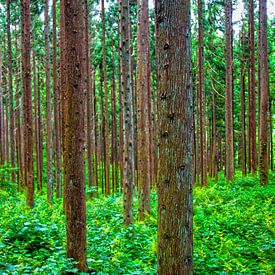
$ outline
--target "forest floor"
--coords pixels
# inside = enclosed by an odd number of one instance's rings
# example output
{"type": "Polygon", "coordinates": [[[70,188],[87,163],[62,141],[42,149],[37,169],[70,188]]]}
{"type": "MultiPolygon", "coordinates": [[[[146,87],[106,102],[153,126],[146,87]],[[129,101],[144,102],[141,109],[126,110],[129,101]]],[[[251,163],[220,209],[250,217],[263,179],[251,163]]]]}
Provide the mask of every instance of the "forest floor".
{"type": "MultiPolygon", "coordinates": [[[[244,178],[238,177],[231,183],[226,183],[222,177],[217,184],[210,180],[208,187],[202,189],[198,185],[194,189],[194,258],[195,274],[272,274],[275,268],[274,247],[274,220],[275,174],[271,174],[269,186],[260,187],[258,178],[248,177],[244,178]]],[[[28,209],[25,205],[25,195],[16,193],[16,187],[8,184],[4,189],[0,189],[0,274],[63,274],[67,271],[76,272],[71,262],[65,259],[65,219],[62,209],[62,200],[56,200],[52,206],[48,205],[45,196],[37,196],[34,209],[28,209]]],[[[89,267],[97,274],[156,274],[157,264],[156,259],[157,237],[157,200],[156,191],[151,195],[152,207],[152,212],[144,223],[136,220],[133,227],[125,228],[123,225],[122,198],[121,194],[105,198],[99,198],[87,202],[87,254],[89,267]]],[[[137,199],[134,206],[137,211],[137,199]]]]}

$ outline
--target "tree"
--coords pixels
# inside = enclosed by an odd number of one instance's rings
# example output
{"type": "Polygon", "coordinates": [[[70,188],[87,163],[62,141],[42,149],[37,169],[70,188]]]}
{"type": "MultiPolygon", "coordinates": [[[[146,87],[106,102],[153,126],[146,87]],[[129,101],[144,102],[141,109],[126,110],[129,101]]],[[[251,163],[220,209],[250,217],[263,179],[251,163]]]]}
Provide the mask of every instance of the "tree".
{"type": "Polygon", "coordinates": [[[24,177],[25,185],[27,188],[27,205],[33,208],[34,202],[34,193],[33,170],[33,145],[32,110],[32,103],[31,80],[31,73],[30,50],[31,46],[30,45],[30,0],[21,0],[22,20],[22,38],[23,42],[22,55],[22,71],[23,93],[23,98],[24,120],[24,164],[25,170],[24,177]]]}
{"type": "Polygon", "coordinates": [[[51,98],[50,75],[50,56],[49,33],[49,23],[48,8],[49,10],[48,4],[48,0],[45,0],[45,9],[44,13],[45,19],[45,26],[44,33],[45,37],[46,59],[46,114],[47,142],[47,196],[48,200],[50,203],[53,199],[53,190],[52,167],[52,121],[51,98]]]}
{"type": "Polygon", "coordinates": [[[226,21],[225,25],[226,33],[226,100],[225,107],[226,111],[225,118],[226,142],[226,161],[225,165],[226,165],[225,171],[227,180],[232,180],[234,176],[234,156],[233,123],[233,64],[232,41],[232,37],[233,33],[232,24],[232,0],[226,0],[225,5],[225,17],[226,21]]]}
{"type": "Polygon", "coordinates": [[[205,109],[205,96],[204,73],[204,33],[203,12],[203,8],[204,4],[202,0],[198,0],[198,16],[199,26],[198,49],[198,82],[199,94],[200,126],[200,162],[201,182],[201,186],[207,186],[207,156],[206,135],[206,129],[205,116],[206,118],[205,109]]]}
{"type": "Polygon", "coordinates": [[[266,0],[259,0],[259,24],[260,28],[259,39],[258,38],[259,44],[259,59],[260,69],[259,67],[260,75],[260,80],[259,78],[260,86],[260,114],[259,112],[260,120],[260,134],[259,141],[260,145],[259,160],[259,165],[260,181],[262,186],[268,184],[268,160],[267,145],[268,125],[267,121],[268,107],[268,62],[267,39],[267,17],[266,0]]]}
{"type": "Polygon", "coordinates": [[[249,136],[250,150],[249,155],[250,153],[251,166],[251,170],[252,174],[255,174],[257,166],[256,153],[256,111],[255,88],[255,43],[254,34],[255,30],[254,23],[254,0],[250,0],[249,3],[249,39],[250,45],[249,49],[250,51],[249,74],[249,136]]]}
{"type": "Polygon", "coordinates": [[[105,24],[105,15],[104,0],[101,0],[102,14],[102,40],[103,62],[103,72],[104,94],[104,106],[103,110],[104,128],[104,134],[103,132],[104,138],[104,153],[105,167],[106,191],[109,196],[110,192],[110,159],[109,132],[109,126],[108,105],[108,94],[107,77],[107,73],[106,52],[106,45],[105,24]]]}
{"type": "Polygon", "coordinates": [[[158,65],[157,69],[158,87],[158,123],[159,135],[158,190],[158,274],[192,274],[193,266],[192,252],[193,254],[192,225],[192,195],[193,173],[193,125],[192,114],[193,110],[192,101],[191,40],[190,8],[190,1],[181,0],[177,1],[164,1],[156,0],[156,15],[157,33],[156,44],[158,65]]]}
{"type": "Polygon", "coordinates": [[[74,1],[64,0],[63,4],[64,12],[64,20],[65,24],[60,27],[64,27],[65,43],[65,60],[66,68],[65,75],[66,79],[65,92],[66,96],[64,148],[65,192],[65,212],[67,221],[66,225],[67,235],[67,258],[73,258],[78,264],[79,271],[85,271],[87,267],[86,258],[86,205],[85,190],[84,167],[84,151],[83,153],[85,139],[84,122],[85,98],[84,94],[85,82],[85,64],[86,60],[85,41],[85,6],[83,1],[79,0],[74,1]]]}
{"type": "Polygon", "coordinates": [[[149,109],[148,111],[149,99],[148,95],[150,92],[150,46],[148,4],[148,0],[138,0],[138,27],[137,72],[137,119],[138,141],[138,179],[139,201],[139,218],[143,221],[145,212],[150,213],[150,149],[149,116],[149,109]]]}
{"type": "MultiPolygon", "coordinates": [[[[12,80],[13,76],[13,72],[12,59],[13,61],[12,52],[11,32],[10,7],[10,0],[6,0],[7,6],[7,28],[8,48],[8,66],[9,76],[8,80],[9,90],[9,98],[10,110],[9,108],[10,114],[10,132],[9,130],[10,138],[10,143],[11,163],[13,168],[15,168],[15,151],[16,153],[15,146],[15,141],[14,134],[15,128],[14,109],[13,82],[12,80]]],[[[15,182],[16,180],[15,173],[13,170],[12,175],[12,181],[15,182]]]]}
{"type": "Polygon", "coordinates": [[[57,64],[57,47],[56,42],[57,38],[56,31],[56,0],[53,0],[52,5],[53,32],[52,34],[53,40],[52,38],[53,52],[53,73],[52,77],[53,79],[54,101],[54,119],[55,141],[55,163],[56,169],[55,173],[56,183],[57,188],[56,189],[56,195],[59,199],[60,198],[62,194],[62,171],[61,148],[61,144],[60,137],[61,139],[60,128],[60,99],[58,83],[57,64]]]}
{"type": "Polygon", "coordinates": [[[129,14],[130,10],[129,4],[129,0],[121,0],[120,21],[121,19],[121,68],[122,86],[122,90],[124,109],[124,124],[123,133],[124,139],[123,146],[124,144],[123,161],[123,184],[124,206],[124,221],[125,225],[130,225],[133,221],[133,199],[135,179],[134,176],[134,133],[133,116],[132,93],[132,85],[131,64],[130,41],[130,18],[129,14]]]}

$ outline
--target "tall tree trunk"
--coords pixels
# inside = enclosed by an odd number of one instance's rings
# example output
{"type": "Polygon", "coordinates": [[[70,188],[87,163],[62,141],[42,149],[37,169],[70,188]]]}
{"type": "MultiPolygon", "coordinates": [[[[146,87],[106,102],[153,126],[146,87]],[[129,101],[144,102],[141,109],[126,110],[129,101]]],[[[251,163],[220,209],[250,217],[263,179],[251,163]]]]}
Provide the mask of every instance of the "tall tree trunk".
{"type": "MultiPolygon", "coordinates": [[[[93,185],[93,168],[92,159],[93,155],[92,148],[92,95],[93,91],[91,89],[91,79],[90,58],[90,45],[89,22],[89,11],[88,2],[89,1],[85,0],[85,13],[86,11],[85,18],[85,32],[86,54],[86,106],[87,123],[86,136],[87,149],[88,171],[88,185],[91,189],[93,185]]],[[[91,192],[91,198],[93,194],[91,192]]]]}
{"type": "Polygon", "coordinates": [[[256,153],[256,115],[255,82],[255,43],[254,34],[255,30],[254,23],[254,0],[250,0],[249,3],[249,37],[250,47],[249,80],[249,89],[250,87],[249,96],[250,96],[249,103],[249,136],[251,160],[251,170],[252,174],[255,174],[257,166],[256,153]]]}
{"type": "Polygon", "coordinates": [[[30,0],[21,0],[22,18],[22,35],[23,39],[22,58],[22,70],[23,92],[23,97],[24,119],[24,139],[25,173],[24,177],[25,185],[27,188],[27,206],[33,207],[34,203],[34,199],[33,164],[33,139],[32,116],[32,102],[31,79],[31,73],[30,50],[31,47],[30,42],[30,0]]]}
{"type": "Polygon", "coordinates": [[[122,90],[124,105],[124,118],[125,122],[124,133],[124,155],[123,153],[124,161],[123,182],[124,190],[123,188],[124,198],[124,221],[125,225],[129,225],[133,223],[133,200],[135,179],[134,174],[134,135],[132,93],[132,82],[131,67],[130,44],[130,21],[129,12],[130,14],[129,0],[121,0],[121,31],[122,47],[121,51],[122,63],[121,65],[122,69],[122,90]]]}
{"type": "Polygon", "coordinates": [[[3,97],[2,77],[2,53],[0,50],[0,142],[1,140],[0,147],[0,164],[3,165],[4,163],[4,155],[5,147],[4,130],[4,122],[3,97]]]}
{"type": "Polygon", "coordinates": [[[106,45],[105,24],[105,13],[104,0],[101,0],[102,14],[102,39],[103,61],[103,68],[104,90],[104,110],[103,114],[104,118],[104,126],[105,156],[104,155],[105,163],[105,168],[106,188],[106,193],[110,195],[110,156],[109,135],[109,126],[108,105],[108,93],[107,78],[106,49],[106,45]]]}
{"type": "Polygon", "coordinates": [[[157,43],[158,53],[158,93],[159,145],[158,192],[158,274],[192,274],[193,270],[193,262],[192,211],[193,151],[192,90],[191,45],[191,23],[190,12],[191,8],[190,1],[181,0],[177,1],[168,0],[164,1],[156,0],[157,43]]]}
{"type": "MultiPolygon", "coordinates": [[[[10,146],[11,160],[12,168],[15,168],[15,158],[16,154],[15,145],[15,126],[14,111],[14,107],[13,86],[13,82],[12,78],[13,76],[12,59],[13,61],[12,52],[11,31],[10,9],[10,0],[6,0],[7,8],[7,28],[8,48],[8,68],[9,74],[8,78],[9,94],[9,103],[10,109],[9,107],[10,117],[10,127],[9,131],[10,137],[10,146]]],[[[12,181],[15,182],[16,180],[16,174],[14,170],[12,173],[12,181]]]]}
{"type": "Polygon", "coordinates": [[[34,132],[36,155],[36,178],[37,190],[41,192],[42,190],[42,174],[40,168],[41,167],[40,162],[41,157],[40,154],[41,153],[40,149],[41,143],[40,145],[39,128],[38,109],[38,104],[37,87],[36,68],[36,51],[34,47],[33,49],[33,81],[34,101],[34,132]]]}
{"type": "Polygon", "coordinates": [[[112,38],[112,70],[113,74],[112,79],[112,176],[113,192],[117,191],[118,189],[118,155],[117,136],[117,126],[116,105],[116,84],[115,63],[115,53],[114,42],[112,38]]]}
{"type": "Polygon", "coordinates": [[[153,154],[150,154],[150,143],[149,120],[149,98],[148,96],[150,92],[150,50],[149,23],[148,4],[148,0],[138,0],[138,33],[137,66],[137,119],[138,141],[138,186],[139,200],[138,207],[139,217],[142,221],[145,217],[145,212],[150,213],[150,165],[151,163],[150,158],[153,154]]]}
{"type": "MultiPolygon", "coordinates": [[[[19,192],[24,183],[23,172],[24,169],[23,166],[22,143],[22,139],[21,118],[21,100],[20,96],[19,79],[19,61],[17,61],[16,64],[16,73],[15,71],[16,76],[15,80],[16,84],[16,113],[15,111],[16,119],[16,129],[17,127],[16,136],[16,149],[17,153],[18,171],[18,186],[19,192]]],[[[18,38],[17,33],[15,39],[16,53],[18,57],[20,55],[18,45],[18,38]]]]}
{"type": "Polygon", "coordinates": [[[48,8],[49,10],[48,1],[50,0],[45,0],[45,9],[44,13],[45,17],[45,23],[44,21],[45,26],[44,33],[45,37],[46,57],[46,117],[47,139],[47,192],[47,197],[49,202],[52,202],[53,198],[53,189],[52,166],[52,121],[51,98],[50,75],[50,56],[49,33],[49,25],[48,8]]]}
{"type": "Polygon", "coordinates": [[[200,112],[200,152],[201,158],[200,156],[201,168],[201,186],[207,186],[207,151],[206,138],[205,107],[205,102],[204,67],[204,31],[203,14],[203,10],[204,4],[203,0],[198,0],[198,12],[199,30],[198,53],[198,81],[200,97],[199,96],[200,112]]]}
{"type": "Polygon", "coordinates": [[[244,30],[243,28],[242,35],[242,53],[241,66],[240,91],[241,111],[241,146],[242,150],[241,154],[242,158],[241,160],[242,164],[242,175],[246,177],[247,172],[246,161],[246,115],[245,105],[246,107],[245,100],[245,66],[244,43],[245,33],[244,35],[244,30]]]}
{"type": "Polygon", "coordinates": [[[259,23],[261,31],[259,38],[259,48],[260,80],[260,138],[259,142],[260,142],[259,170],[260,176],[260,180],[262,186],[268,184],[268,163],[267,144],[268,126],[267,122],[268,106],[268,62],[267,39],[267,17],[266,0],[259,0],[259,23]]]}
{"type": "Polygon", "coordinates": [[[226,28],[226,113],[225,117],[226,131],[226,178],[229,181],[233,179],[234,175],[234,146],[233,141],[234,143],[233,130],[233,63],[232,42],[232,38],[233,33],[232,24],[232,0],[226,0],[225,8],[226,28]]]}
{"type": "Polygon", "coordinates": [[[63,25],[65,33],[65,43],[66,85],[66,105],[67,105],[65,117],[65,150],[64,158],[65,180],[65,210],[67,222],[66,224],[67,234],[67,257],[75,260],[80,271],[86,271],[87,267],[86,256],[86,205],[85,188],[84,165],[84,154],[83,150],[85,141],[84,118],[85,102],[85,93],[84,95],[85,81],[86,48],[85,39],[85,6],[83,1],[79,0],[72,1],[68,0],[64,0],[64,16],[65,24],[63,25]]]}
{"type": "Polygon", "coordinates": [[[55,164],[56,168],[55,172],[56,184],[56,194],[57,198],[61,198],[62,194],[62,171],[61,148],[61,144],[60,137],[61,139],[60,128],[60,99],[58,82],[57,65],[57,48],[56,21],[56,0],[53,0],[52,5],[53,30],[52,36],[53,38],[52,45],[53,43],[53,80],[54,102],[54,124],[55,136],[54,134],[55,140],[55,164]]]}

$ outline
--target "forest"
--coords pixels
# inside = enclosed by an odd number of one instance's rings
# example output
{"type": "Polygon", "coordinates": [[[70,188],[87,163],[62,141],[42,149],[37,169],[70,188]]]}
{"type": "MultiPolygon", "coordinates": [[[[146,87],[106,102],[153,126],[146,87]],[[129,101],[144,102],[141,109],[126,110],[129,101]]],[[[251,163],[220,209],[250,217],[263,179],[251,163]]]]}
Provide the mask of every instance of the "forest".
{"type": "Polygon", "coordinates": [[[275,190],[274,156],[275,42],[275,0],[73,0],[0,0],[0,205],[0,274],[137,274],[182,275],[201,274],[275,274],[274,244],[275,224],[274,206],[275,190]]]}

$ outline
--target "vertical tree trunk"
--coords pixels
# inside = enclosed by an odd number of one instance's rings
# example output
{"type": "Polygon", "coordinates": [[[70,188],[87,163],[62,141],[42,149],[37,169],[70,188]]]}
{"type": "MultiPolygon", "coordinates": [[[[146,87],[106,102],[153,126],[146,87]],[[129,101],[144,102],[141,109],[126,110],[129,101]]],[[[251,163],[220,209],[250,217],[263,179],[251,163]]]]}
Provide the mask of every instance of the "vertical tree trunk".
{"type": "Polygon", "coordinates": [[[204,75],[204,32],[203,13],[203,9],[204,5],[203,0],[198,0],[198,12],[199,30],[198,53],[198,82],[200,97],[199,96],[200,114],[200,152],[201,158],[200,156],[201,168],[201,186],[207,186],[207,151],[206,138],[205,107],[205,98],[204,75]]]}
{"type": "Polygon", "coordinates": [[[256,110],[255,87],[255,43],[254,34],[255,30],[254,23],[254,2],[255,1],[251,0],[249,2],[249,35],[250,49],[249,80],[249,86],[250,90],[249,93],[250,97],[249,102],[249,136],[251,160],[251,170],[252,174],[255,174],[257,166],[256,153],[256,110]]]}
{"type": "Polygon", "coordinates": [[[117,191],[118,183],[118,155],[117,136],[117,126],[116,105],[116,85],[115,64],[115,53],[114,42],[112,38],[112,69],[113,73],[112,80],[112,176],[113,192],[117,191]]]}
{"type": "Polygon", "coordinates": [[[268,184],[268,163],[267,144],[268,126],[267,122],[268,106],[268,62],[267,39],[267,19],[266,0],[259,0],[259,24],[261,30],[259,40],[259,53],[260,75],[260,133],[260,147],[259,166],[260,180],[262,186],[268,184]]]}
{"type": "Polygon", "coordinates": [[[150,48],[148,4],[148,0],[138,0],[138,28],[137,63],[137,119],[138,141],[138,186],[139,200],[138,207],[139,217],[142,221],[145,217],[145,212],[150,213],[150,166],[151,162],[150,145],[149,118],[149,98],[148,96],[150,92],[150,48]]]}
{"type": "Polygon", "coordinates": [[[38,104],[37,87],[36,68],[36,51],[34,47],[33,49],[33,81],[34,101],[34,132],[36,155],[36,174],[37,172],[36,178],[37,190],[41,192],[42,190],[42,176],[40,168],[41,167],[40,162],[41,157],[40,154],[41,153],[40,149],[41,143],[40,145],[39,128],[38,109],[38,104]]]}
{"type": "Polygon", "coordinates": [[[85,190],[84,167],[84,151],[83,153],[85,139],[84,122],[85,98],[84,90],[85,86],[85,66],[86,62],[85,25],[85,6],[83,1],[79,0],[72,1],[68,0],[64,0],[64,16],[65,24],[63,25],[65,33],[65,47],[66,81],[66,105],[67,105],[65,117],[65,150],[64,158],[65,180],[65,210],[67,221],[66,227],[67,231],[67,257],[74,259],[78,264],[79,271],[85,271],[87,268],[86,255],[86,205],[85,190]]]}
{"type": "Polygon", "coordinates": [[[242,51],[241,70],[240,89],[241,112],[241,146],[242,150],[241,154],[242,158],[241,160],[242,164],[242,175],[245,176],[247,172],[246,167],[246,121],[245,116],[246,118],[246,114],[245,105],[246,107],[245,100],[245,64],[244,45],[244,30],[243,28],[242,35],[242,51]]]}
{"type": "Polygon", "coordinates": [[[30,50],[31,47],[30,42],[30,0],[21,0],[22,18],[22,35],[23,39],[22,58],[22,70],[23,92],[23,97],[24,119],[24,137],[25,175],[24,174],[25,185],[27,188],[27,205],[33,208],[34,202],[34,193],[33,170],[33,144],[32,113],[32,103],[31,80],[31,73],[30,50]]]}
{"type": "MultiPolygon", "coordinates": [[[[16,113],[15,111],[16,119],[16,125],[17,129],[16,134],[16,149],[17,153],[18,171],[18,188],[20,192],[22,187],[24,183],[23,172],[24,169],[23,166],[22,143],[22,139],[21,118],[21,101],[20,96],[19,79],[19,61],[17,61],[16,64],[16,73],[15,71],[16,76],[15,80],[16,84],[16,113]]],[[[17,33],[15,39],[16,53],[18,57],[20,54],[18,46],[18,38],[17,33]]]]}
{"type": "MultiPolygon", "coordinates": [[[[92,95],[93,91],[91,89],[91,79],[90,58],[90,47],[89,20],[89,9],[88,2],[89,1],[85,0],[85,32],[86,54],[86,90],[87,88],[86,95],[86,108],[87,122],[86,137],[87,149],[88,171],[88,185],[91,189],[93,185],[93,170],[92,159],[93,155],[92,148],[92,95]]],[[[91,192],[91,196],[93,195],[91,192]]]]}
{"type": "Polygon", "coordinates": [[[193,264],[192,211],[193,154],[192,149],[193,148],[192,91],[191,46],[190,1],[181,0],[177,1],[168,0],[164,1],[157,0],[156,5],[157,39],[158,57],[158,96],[159,142],[160,146],[159,156],[158,183],[158,274],[192,274],[193,270],[193,264]]]}
{"type": "Polygon", "coordinates": [[[93,87],[92,85],[93,101],[93,116],[94,136],[95,136],[94,143],[94,149],[95,147],[94,154],[94,167],[95,171],[94,173],[95,179],[94,183],[95,182],[97,189],[96,193],[97,191],[98,193],[98,125],[97,106],[96,90],[95,85],[95,72],[93,69],[92,75],[93,87]]]}
{"type": "MultiPolygon", "coordinates": [[[[12,78],[13,76],[12,59],[13,61],[12,52],[11,31],[10,9],[10,0],[6,0],[7,8],[7,28],[8,48],[8,68],[9,74],[8,78],[9,94],[9,103],[10,109],[9,107],[10,117],[10,127],[9,131],[10,137],[10,146],[11,160],[12,168],[15,168],[15,155],[16,157],[15,151],[16,153],[15,146],[15,126],[14,111],[14,107],[13,86],[13,82],[12,78]]],[[[12,173],[12,181],[15,182],[16,180],[16,174],[14,170],[12,173]]]]}
{"type": "Polygon", "coordinates": [[[106,53],[106,45],[105,24],[105,15],[104,0],[101,0],[102,14],[102,39],[103,61],[103,68],[104,90],[104,110],[103,114],[104,118],[104,126],[105,156],[105,167],[106,189],[106,193],[110,195],[110,156],[109,135],[109,126],[108,105],[108,93],[107,78],[107,74],[106,53]]]}
{"type": "Polygon", "coordinates": [[[55,140],[55,164],[56,168],[55,172],[56,184],[56,194],[57,198],[61,198],[62,194],[62,171],[61,148],[61,144],[60,137],[61,139],[60,128],[60,99],[58,82],[57,65],[57,45],[56,40],[57,42],[56,27],[56,0],[53,0],[52,5],[53,30],[52,38],[53,38],[52,44],[53,46],[53,80],[54,102],[54,124],[55,136],[54,134],[55,140]]]}
{"type": "Polygon", "coordinates": [[[216,183],[218,180],[218,165],[217,148],[217,135],[216,118],[216,99],[214,91],[212,95],[213,105],[213,136],[212,147],[213,145],[212,153],[212,157],[213,175],[214,176],[216,183]]]}
{"type": "Polygon", "coordinates": [[[232,0],[226,0],[225,6],[226,30],[226,113],[225,117],[226,131],[226,159],[225,163],[226,167],[226,179],[230,181],[234,176],[234,148],[233,141],[234,143],[233,136],[233,105],[232,107],[233,101],[233,64],[232,41],[232,37],[233,33],[232,26],[232,0]]]}
{"type": "Polygon", "coordinates": [[[133,200],[135,179],[134,176],[134,128],[133,121],[132,88],[131,62],[130,49],[130,19],[129,15],[130,9],[129,4],[129,0],[121,0],[121,31],[122,47],[121,51],[122,63],[122,90],[124,105],[124,118],[125,122],[124,133],[124,155],[123,153],[124,161],[123,182],[124,190],[123,188],[124,198],[124,221],[125,225],[129,225],[133,223],[133,200]]]}
{"type": "Polygon", "coordinates": [[[53,198],[53,189],[52,166],[52,121],[51,98],[50,75],[50,56],[49,33],[49,27],[48,8],[49,10],[48,1],[50,0],[45,0],[45,9],[44,13],[45,17],[44,27],[45,25],[44,33],[45,37],[46,59],[46,117],[47,139],[47,197],[49,202],[52,202],[53,198]]]}
{"type": "Polygon", "coordinates": [[[0,142],[1,140],[0,147],[0,164],[3,165],[4,163],[4,155],[5,147],[4,130],[4,118],[3,101],[3,95],[2,78],[2,53],[0,50],[0,142]]]}

